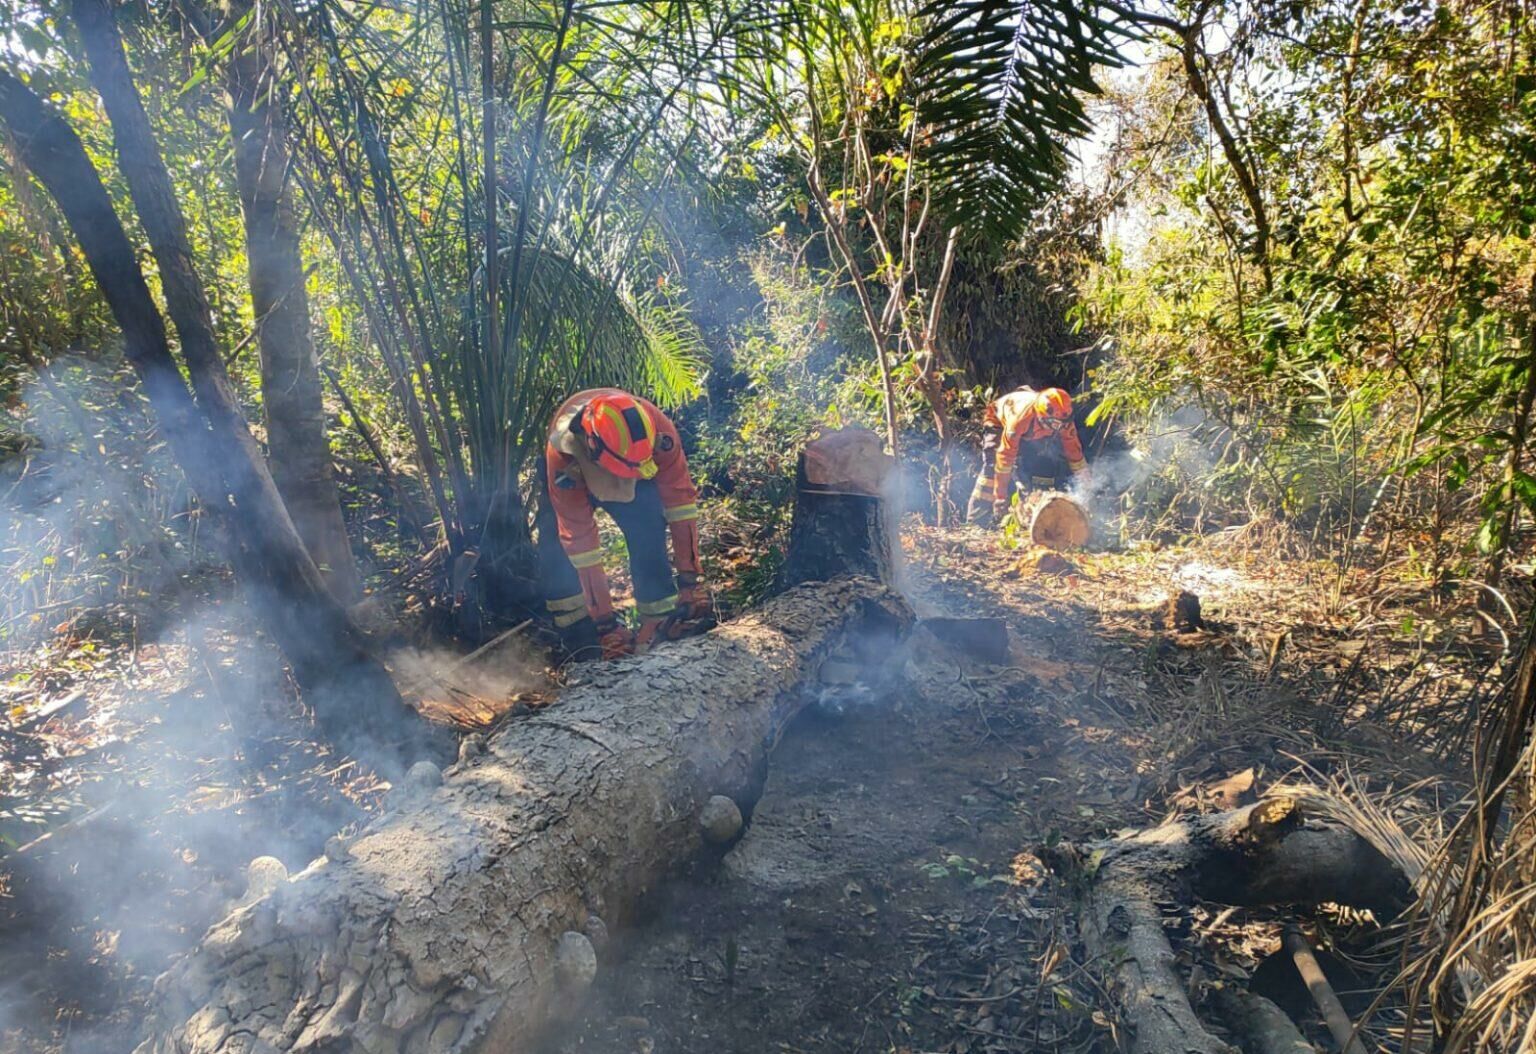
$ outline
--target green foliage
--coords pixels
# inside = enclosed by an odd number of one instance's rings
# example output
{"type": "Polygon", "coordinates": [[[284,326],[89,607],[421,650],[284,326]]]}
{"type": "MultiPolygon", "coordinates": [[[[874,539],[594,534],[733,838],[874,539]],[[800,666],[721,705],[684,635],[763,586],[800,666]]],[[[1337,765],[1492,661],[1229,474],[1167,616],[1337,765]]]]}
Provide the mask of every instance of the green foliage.
{"type": "MultiPolygon", "coordinates": [[[[761,313],[735,333],[730,357],[743,385],[733,396],[729,414],[699,423],[689,464],[705,493],[718,499],[709,512],[705,537],[715,554],[743,551],[775,554],[744,569],[724,568],[718,580],[736,579],[737,602],[759,599],[769,588],[793,507],[795,467],[799,451],[818,432],[856,424],[879,429],[882,393],[873,362],[858,351],[865,342],[856,306],[777,249],[759,249],[746,260],[761,298],[761,313]]],[[[909,422],[918,411],[915,404],[908,406],[909,422]]]]}
{"type": "Polygon", "coordinates": [[[912,73],[918,85],[917,120],[931,127],[935,143],[926,156],[936,183],[936,204],[952,223],[985,232],[999,242],[1021,237],[1035,206],[1064,180],[1068,143],[1090,132],[1082,97],[1099,92],[1094,77],[1095,66],[1117,66],[1121,60],[1116,49],[1132,31],[1100,5],[1069,0],[1036,0],[1022,4],[997,0],[929,0],[916,19],[924,27],[912,73]]]}
{"type": "Polygon", "coordinates": [[[1195,57],[1240,148],[1241,168],[1254,178],[1263,213],[1240,191],[1240,170],[1215,147],[1212,122],[1186,92],[1185,63],[1175,55],[1148,70],[1135,94],[1117,103],[1144,130],[1112,146],[1110,163],[1141,178],[1132,200],[1136,233],[1093,269],[1084,320],[1114,336],[1115,356],[1094,377],[1105,396],[1097,411],[1146,444],[1178,407],[1196,405],[1209,466],[1199,482],[1198,502],[1221,518],[1265,510],[1346,541],[1376,522],[1432,528],[1438,545],[1443,524],[1482,524],[1476,537],[1483,549],[1498,549],[1507,538],[1513,509],[1536,497],[1525,481],[1521,405],[1531,373],[1531,155],[1536,113],[1529,91],[1532,26],[1492,5],[1398,11],[1373,5],[1327,3],[1303,8],[1215,4],[1208,31],[1195,57]]]}

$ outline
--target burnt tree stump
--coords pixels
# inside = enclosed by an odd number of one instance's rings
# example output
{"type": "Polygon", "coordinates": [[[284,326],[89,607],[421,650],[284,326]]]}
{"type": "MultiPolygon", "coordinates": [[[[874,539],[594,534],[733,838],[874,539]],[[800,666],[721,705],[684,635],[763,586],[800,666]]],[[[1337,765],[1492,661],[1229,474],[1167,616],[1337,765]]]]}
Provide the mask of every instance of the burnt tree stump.
{"type": "Polygon", "coordinates": [[[1185,590],[1180,590],[1169,599],[1164,617],[1165,627],[1172,631],[1182,633],[1197,632],[1205,627],[1200,596],[1185,590]]]}
{"type": "Polygon", "coordinates": [[[895,463],[874,433],[861,427],[849,427],[827,434],[809,443],[798,458],[796,494],[787,556],[778,585],[781,590],[809,581],[823,581],[849,574],[867,577],[888,585],[893,582],[895,565],[895,533],[883,493],[895,463]]]}

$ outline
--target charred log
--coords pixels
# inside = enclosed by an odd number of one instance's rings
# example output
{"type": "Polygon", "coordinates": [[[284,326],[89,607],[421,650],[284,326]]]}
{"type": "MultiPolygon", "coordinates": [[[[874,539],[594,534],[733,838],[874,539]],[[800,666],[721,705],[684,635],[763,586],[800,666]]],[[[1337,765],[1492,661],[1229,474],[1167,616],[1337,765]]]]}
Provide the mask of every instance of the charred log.
{"type": "Polygon", "coordinates": [[[559,704],[515,724],[449,770],[440,786],[402,787],[399,807],[271,894],[229,916],[156,985],[156,1014],[140,1054],[210,1054],[235,1051],[417,1052],[523,1051],[560,1007],[577,999],[591,975],[590,935],[623,922],[642,892],[722,833],[720,795],[750,816],[767,746],[808,697],[799,684],[852,635],[898,634],[911,618],[901,601],[869,579],[845,579],[798,588],[711,634],[593,669],[591,682],[567,692],[559,704]]]}
{"type": "Polygon", "coordinates": [[[1215,1007],[1239,1038],[1245,1054],[1317,1054],[1315,1047],[1305,1039],[1296,1025],[1279,1006],[1267,998],[1232,988],[1224,988],[1214,998],[1215,1007]]]}
{"type": "Polygon", "coordinates": [[[1369,909],[1386,918],[1397,916],[1411,901],[1411,885],[1394,863],[1357,832],[1334,823],[1306,817],[1298,801],[1281,797],[1229,812],[1183,820],[1073,852],[1092,874],[1085,905],[1083,935],[1088,952],[1105,965],[1107,981],[1124,1011],[1132,1054],[1226,1054],[1233,1049],[1206,1029],[1191,1006],[1163,925],[1163,905],[1187,905],[1197,898],[1243,906],[1334,903],[1369,909]]]}

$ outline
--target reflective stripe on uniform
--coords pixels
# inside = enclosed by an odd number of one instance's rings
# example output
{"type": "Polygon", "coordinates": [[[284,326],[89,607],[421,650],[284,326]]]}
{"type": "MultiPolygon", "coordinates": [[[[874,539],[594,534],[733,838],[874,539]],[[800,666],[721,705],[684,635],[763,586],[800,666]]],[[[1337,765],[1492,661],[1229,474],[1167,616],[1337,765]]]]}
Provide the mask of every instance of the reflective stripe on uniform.
{"type": "Polygon", "coordinates": [[[1069,461],[1068,464],[1070,470],[1075,473],[1080,472],[1087,468],[1087,462],[1084,460],[1080,461],[1069,461]]]}
{"type": "Polygon", "coordinates": [[[602,555],[601,550],[595,549],[583,553],[569,554],[569,558],[573,566],[578,569],[582,569],[598,565],[602,562],[602,555]]]}
{"type": "Polygon", "coordinates": [[[688,504],[664,509],[664,518],[669,523],[698,518],[699,512],[697,504],[688,504]]]}
{"type": "Polygon", "coordinates": [[[586,600],[583,594],[579,593],[572,596],[556,599],[546,600],[546,609],[552,613],[561,613],[586,609],[586,600]]]}
{"type": "Polygon", "coordinates": [[[642,616],[655,616],[669,614],[677,607],[678,596],[674,594],[659,600],[648,602],[636,602],[636,612],[642,616]]]}
{"type": "Polygon", "coordinates": [[[553,623],[556,628],[564,629],[589,617],[584,604],[579,610],[558,614],[553,617],[553,623]]]}

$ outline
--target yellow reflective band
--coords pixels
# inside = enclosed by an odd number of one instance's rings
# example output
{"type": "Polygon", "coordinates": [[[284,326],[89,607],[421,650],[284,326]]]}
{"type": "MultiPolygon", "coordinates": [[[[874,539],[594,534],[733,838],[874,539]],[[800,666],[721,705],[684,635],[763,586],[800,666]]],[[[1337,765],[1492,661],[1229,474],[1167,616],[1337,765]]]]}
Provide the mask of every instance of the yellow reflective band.
{"type": "Polygon", "coordinates": [[[668,523],[683,521],[698,518],[699,511],[696,503],[664,509],[664,518],[668,523]]]}
{"type": "Polygon", "coordinates": [[[604,416],[613,422],[620,445],[618,452],[621,457],[627,455],[630,447],[630,441],[627,428],[619,411],[613,407],[605,404],[600,409],[604,416]]]}
{"type": "Polygon", "coordinates": [[[658,468],[652,459],[648,458],[638,464],[637,469],[641,478],[648,480],[654,478],[658,472],[658,468]]]}
{"type": "Polygon", "coordinates": [[[660,600],[649,602],[637,602],[635,606],[638,614],[645,616],[665,615],[675,610],[679,596],[674,594],[660,600]]]}
{"type": "Polygon", "coordinates": [[[572,564],[577,570],[598,565],[602,562],[602,554],[600,550],[595,549],[587,552],[568,555],[572,564]]]}
{"type": "Polygon", "coordinates": [[[546,609],[551,612],[559,613],[585,609],[586,602],[583,594],[579,593],[572,596],[546,601],[546,609]]]}
{"type": "Polygon", "coordinates": [[[588,617],[588,613],[584,607],[580,610],[553,616],[553,624],[558,628],[566,628],[579,622],[588,617]]]}
{"type": "Polygon", "coordinates": [[[1087,468],[1087,462],[1085,461],[1070,461],[1068,462],[1070,470],[1075,473],[1083,470],[1087,468]]]}

